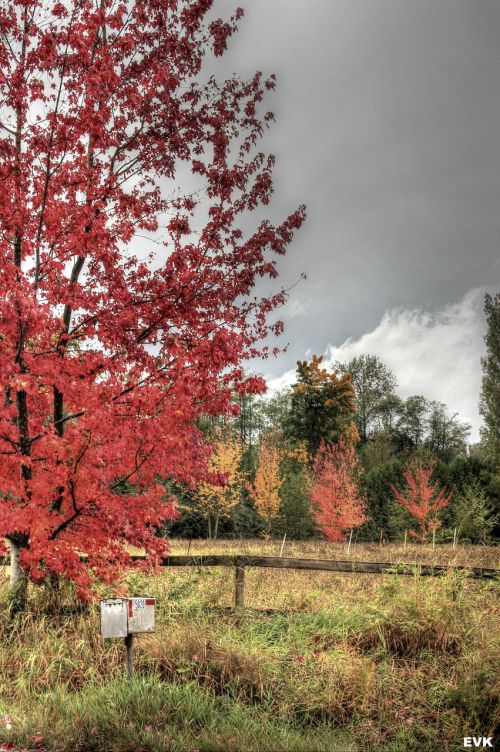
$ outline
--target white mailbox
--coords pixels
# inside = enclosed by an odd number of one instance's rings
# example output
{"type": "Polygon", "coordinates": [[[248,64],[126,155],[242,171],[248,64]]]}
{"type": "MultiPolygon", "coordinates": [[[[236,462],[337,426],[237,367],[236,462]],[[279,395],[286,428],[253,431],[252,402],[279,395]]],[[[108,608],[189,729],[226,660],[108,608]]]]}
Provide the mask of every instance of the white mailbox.
{"type": "Polygon", "coordinates": [[[128,598],[128,630],[129,634],[146,633],[154,632],[155,628],[155,599],[151,598],[128,598]]]}
{"type": "Polygon", "coordinates": [[[104,638],[108,638],[127,637],[128,633],[128,608],[127,599],[109,599],[100,603],[101,619],[101,633],[104,638]]]}
{"type": "Polygon", "coordinates": [[[100,603],[101,617],[101,633],[104,638],[113,638],[126,637],[133,634],[155,632],[155,599],[142,597],[143,598],[132,598],[108,599],[100,603]]]}

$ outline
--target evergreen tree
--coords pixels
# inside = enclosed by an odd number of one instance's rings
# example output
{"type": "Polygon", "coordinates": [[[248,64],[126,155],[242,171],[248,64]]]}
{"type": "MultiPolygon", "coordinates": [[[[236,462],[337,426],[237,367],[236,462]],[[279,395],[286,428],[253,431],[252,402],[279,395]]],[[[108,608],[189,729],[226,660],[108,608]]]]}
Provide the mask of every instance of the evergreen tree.
{"type": "Polygon", "coordinates": [[[482,359],[483,375],[480,403],[480,412],[484,419],[484,426],[481,432],[482,444],[486,455],[494,464],[495,472],[500,474],[500,292],[493,297],[487,294],[485,298],[484,309],[487,321],[487,331],[485,336],[486,354],[482,359]]]}
{"type": "Polygon", "coordinates": [[[376,540],[382,531],[385,538],[393,539],[402,538],[406,530],[412,525],[410,513],[394,500],[391,490],[392,485],[400,485],[402,480],[403,462],[396,458],[366,472],[364,476],[364,491],[367,504],[366,513],[368,519],[359,530],[359,539],[376,540]]]}
{"type": "Polygon", "coordinates": [[[288,468],[284,477],[280,490],[281,505],[279,514],[273,524],[273,533],[280,536],[286,534],[288,538],[301,540],[313,537],[316,533],[316,525],[311,511],[310,496],[306,470],[297,466],[288,468]]]}

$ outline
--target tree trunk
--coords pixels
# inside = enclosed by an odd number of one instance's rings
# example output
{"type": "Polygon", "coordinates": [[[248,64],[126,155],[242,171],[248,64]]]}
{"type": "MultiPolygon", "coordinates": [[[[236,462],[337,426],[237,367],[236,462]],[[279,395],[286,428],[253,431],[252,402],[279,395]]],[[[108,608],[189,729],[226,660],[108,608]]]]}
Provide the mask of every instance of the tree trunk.
{"type": "Polygon", "coordinates": [[[28,582],[26,573],[22,567],[20,561],[20,555],[23,542],[18,539],[8,538],[10,549],[10,564],[11,568],[10,575],[10,609],[12,614],[18,613],[26,609],[27,602],[27,588],[28,582]]]}
{"type": "Polygon", "coordinates": [[[215,541],[217,539],[218,529],[219,519],[219,515],[216,515],[215,519],[214,534],[213,538],[214,538],[215,541]]]}
{"type": "Polygon", "coordinates": [[[211,523],[211,519],[210,514],[207,518],[208,526],[208,539],[211,540],[212,536],[211,523]]]}
{"type": "Polygon", "coordinates": [[[58,574],[50,573],[46,579],[44,585],[44,610],[49,614],[53,614],[59,612],[61,595],[60,590],[61,580],[58,574]]]}

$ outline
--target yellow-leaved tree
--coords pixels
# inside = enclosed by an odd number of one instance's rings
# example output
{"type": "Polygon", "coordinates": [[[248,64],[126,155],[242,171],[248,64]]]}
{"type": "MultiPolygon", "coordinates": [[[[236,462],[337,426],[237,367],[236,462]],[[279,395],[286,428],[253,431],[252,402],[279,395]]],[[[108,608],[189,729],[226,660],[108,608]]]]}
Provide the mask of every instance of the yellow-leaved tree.
{"type": "Polygon", "coordinates": [[[241,455],[241,446],[239,441],[228,435],[219,434],[214,442],[212,454],[209,458],[208,467],[210,474],[220,478],[220,483],[201,483],[197,489],[196,498],[196,506],[198,510],[207,520],[209,539],[217,539],[220,518],[229,517],[231,509],[241,501],[241,476],[239,470],[241,455]]]}
{"type": "Polygon", "coordinates": [[[278,449],[268,442],[263,442],[260,447],[258,467],[253,484],[247,483],[247,489],[255,505],[255,507],[260,516],[269,523],[278,515],[280,508],[280,502],[279,491],[282,484],[282,480],[279,473],[279,465],[280,459],[278,449]]]}

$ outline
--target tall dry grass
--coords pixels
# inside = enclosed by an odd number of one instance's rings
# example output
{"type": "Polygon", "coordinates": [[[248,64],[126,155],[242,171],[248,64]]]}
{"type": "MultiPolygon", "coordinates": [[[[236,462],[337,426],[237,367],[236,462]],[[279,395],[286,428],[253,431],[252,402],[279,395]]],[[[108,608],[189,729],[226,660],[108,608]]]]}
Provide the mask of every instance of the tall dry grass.
{"type": "MultiPolygon", "coordinates": [[[[441,578],[403,577],[395,574],[380,576],[282,570],[248,569],[246,585],[246,608],[236,613],[231,609],[234,582],[231,568],[191,568],[164,570],[157,576],[129,573],[126,585],[129,594],[157,597],[157,629],[154,635],[138,637],[135,643],[136,680],[130,686],[124,679],[124,647],[121,641],[105,641],[100,637],[97,603],[79,611],[71,586],[61,588],[57,609],[42,587],[30,589],[30,612],[9,621],[0,585],[0,736],[4,742],[62,752],[149,752],[204,750],[309,752],[460,749],[463,735],[489,735],[500,721],[499,696],[498,583],[469,580],[456,572],[441,578]]],[[[260,542],[208,544],[198,541],[191,543],[191,552],[274,553],[275,542],[260,542]]],[[[286,555],[346,558],[335,544],[291,544],[286,555]]],[[[493,564],[494,552],[470,551],[467,563],[493,564]]],[[[174,542],[173,553],[186,553],[187,542],[174,542]]],[[[356,558],[368,560],[371,549],[355,550],[356,558]]],[[[393,562],[402,560],[395,549],[393,562]]],[[[102,589],[103,598],[113,590],[102,589]]]]}

